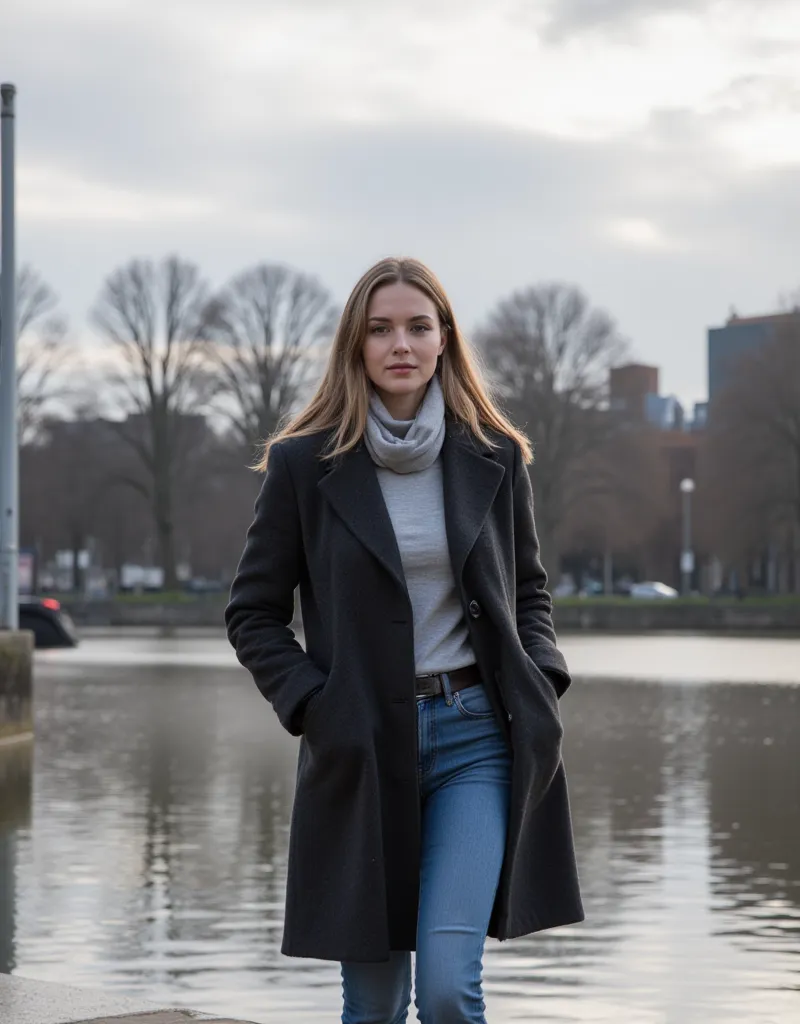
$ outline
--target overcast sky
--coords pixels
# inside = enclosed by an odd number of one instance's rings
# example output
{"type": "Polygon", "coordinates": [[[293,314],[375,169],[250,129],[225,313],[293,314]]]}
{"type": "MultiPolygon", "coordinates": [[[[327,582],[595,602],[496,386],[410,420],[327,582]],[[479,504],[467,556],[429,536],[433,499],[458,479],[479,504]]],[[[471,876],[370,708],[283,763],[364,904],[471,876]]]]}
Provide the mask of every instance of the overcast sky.
{"type": "Polygon", "coordinates": [[[725,321],[732,304],[740,314],[774,311],[780,296],[800,288],[800,2],[794,0],[232,0],[1,0],[0,78],[17,84],[19,259],[34,264],[60,295],[76,337],[87,334],[86,314],[106,273],[135,255],[158,257],[173,251],[198,262],[214,285],[258,260],[277,260],[317,274],[341,302],[366,266],[385,254],[412,254],[430,263],[448,288],[463,326],[470,332],[497,300],[522,285],[554,279],[574,283],[614,317],[638,359],[662,366],[662,390],[690,403],[706,394],[705,328],[725,321]]]}

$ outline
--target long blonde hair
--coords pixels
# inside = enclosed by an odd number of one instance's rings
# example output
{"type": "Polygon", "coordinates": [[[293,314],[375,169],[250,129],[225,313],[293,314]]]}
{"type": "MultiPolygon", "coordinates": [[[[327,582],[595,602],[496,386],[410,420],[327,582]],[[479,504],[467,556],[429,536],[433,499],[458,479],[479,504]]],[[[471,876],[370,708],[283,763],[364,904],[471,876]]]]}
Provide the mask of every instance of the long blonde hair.
{"type": "Polygon", "coordinates": [[[532,454],[529,441],[499,410],[492,399],[474,353],[458,327],[451,304],[441,284],[433,272],[415,258],[390,258],[381,260],[364,273],[353,289],[345,305],[333,342],[327,366],[316,393],[304,409],[264,442],[260,459],[253,468],[263,472],[266,468],[271,445],[286,438],[309,435],[324,430],[333,432],[322,458],[331,459],[355,447],[364,433],[369,405],[370,384],[361,355],[367,332],[368,308],[373,291],[382,286],[402,282],[419,289],[434,303],[446,341],[438,368],[446,407],[456,420],[466,425],[485,444],[495,446],[482,428],[489,427],[513,439],[520,446],[524,462],[531,462],[532,454]]]}

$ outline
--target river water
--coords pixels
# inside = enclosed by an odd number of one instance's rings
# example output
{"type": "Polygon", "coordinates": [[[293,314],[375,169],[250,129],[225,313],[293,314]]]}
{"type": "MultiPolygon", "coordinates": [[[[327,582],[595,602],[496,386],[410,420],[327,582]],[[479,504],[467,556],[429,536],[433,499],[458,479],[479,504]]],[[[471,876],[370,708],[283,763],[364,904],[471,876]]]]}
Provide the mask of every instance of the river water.
{"type": "MultiPolygon", "coordinates": [[[[75,651],[39,652],[36,663],[35,742],[0,749],[0,971],[94,987],[272,1024],[293,1021],[316,1024],[340,1019],[340,981],[336,963],[283,957],[279,951],[296,741],[285,734],[220,635],[167,638],[91,636],[75,651]]],[[[800,1020],[800,641],[675,637],[564,637],[562,646],[577,678],[563,701],[565,752],[587,919],[585,923],[507,942],[487,941],[483,974],[490,1024],[518,1021],[653,1024],[781,1024],[800,1020]]]]}

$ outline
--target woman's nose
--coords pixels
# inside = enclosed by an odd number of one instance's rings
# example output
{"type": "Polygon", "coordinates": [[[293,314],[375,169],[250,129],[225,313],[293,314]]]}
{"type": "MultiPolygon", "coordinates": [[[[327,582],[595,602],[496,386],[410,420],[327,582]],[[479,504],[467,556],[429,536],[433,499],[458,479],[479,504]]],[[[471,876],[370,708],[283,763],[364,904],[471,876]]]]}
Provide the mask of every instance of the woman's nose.
{"type": "Polygon", "coordinates": [[[399,328],[395,334],[394,349],[399,350],[407,351],[409,347],[406,335],[403,329],[399,328]]]}

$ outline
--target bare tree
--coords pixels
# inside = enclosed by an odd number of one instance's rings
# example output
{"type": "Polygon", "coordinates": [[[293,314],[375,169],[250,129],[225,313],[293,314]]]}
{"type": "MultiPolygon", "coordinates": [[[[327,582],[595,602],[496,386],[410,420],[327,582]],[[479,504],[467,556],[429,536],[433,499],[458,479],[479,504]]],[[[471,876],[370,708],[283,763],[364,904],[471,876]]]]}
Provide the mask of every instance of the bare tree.
{"type": "Polygon", "coordinates": [[[537,520],[541,535],[543,560],[552,573],[557,567],[561,528],[575,505],[593,491],[605,492],[608,484],[593,473],[593,455],[604,446],[615,424],[607,409],[609,369],[624,356],[626,347],[607,313],[593,308],[582,292],[572,285],[553,283],[528,287],[499,302],[476,338],[508,415],[528,433],[534,443],[535,463],[531,474],[537,503],[537,520]]]}
{"type": "MultiPolygon", "coordinates": [[[[20,447],[21,539],[23,546],[36,547],[42,569],[63,549],[73,550],[73,588],[80,591],[83,581],[76,553],[90,547],[97,565],[119,571],[124,563],[146,560],[157,545],[156,531],[147,501],[129,485],[133,476],[144,484],[148,477],[139,458],[120,433],[119,423],[95,416],[94,410],[77,408],[71,420],[47,418],[34,441],[20,447]]],[[[193,420],[192,468],[175,492],[176,543],[180,556],[191,562],[193,574],[226,583],[231,579],[241,552],[241,539],[252,515],[253,504],[259,481],[243,464],[240,441],[231,434],[223,437],[200,418],[193,420]]]]}
{"type": "Polygon", "coordinates": [[[315,278],[279,264],[262,263],[236,276],[208,306],[207,319],[210,334],[214,341],[213,356],[218,367],[221,400],[219,405],[244,445],[252,447],[275,430],[282,418],[289,413],[319,367],[322,344],[331,340],[338,314],[329,293],[315,278]]]}
{"type": "Polygon", "coordinates": [[[128,418],[117,425],[121,435],[135,452],[146,472],[146,485],[133,476],[129,483],[146,495],[153,512],[166,588],[173,589],[177,584],[175,547],[174,488],[187,457],[184,431],[208,403],[210,395],[203,316],[208,300],[207,290],[196,266],[171,255],[156,266],[151,261],[133,260],[107,277],[91,316],[92,322],[115,346],[125,369],[108,373],[108,379],[126,407],[128,418]]]}
{"type": "Polygon", "coordinates": [[[566,556],[579,550],[591,552],[596,562],[609,570],[623,566],[641,579],[653,561],[653,549],[659,528],[668,507],[665,461],[658,445],[658,431],[643,423],[619,423],[613,432],[606,432],[604,442],[574,470],[588,482],[584,500],[574,503],[559,531],[561,553],[566,556]]]}
{"type": "Polygon", "coordinates": [[[79,552],[96,543],[100,553],[108,557],[115,553],[108,539],[120,534],[151,535],[153,530],[139,502],[131,503],[131,494],[125,493],[123,467],[129,472],[139,469],[133,454],[109,421],[97,418],[92,410],[77,406],[72,419],[45,417],[34,441],[21,447],[20,476],[22,508],[22,538],[37,548],[41,560],[52,557],[57,550],[72,550],[72,590],[83,590],[83,575],[79,565],[79,552]]]}
{"type": "Polygon", "coordinates": [[[24,444],[34,436],[48,410],[57,400],[67,398],[74,390],[67,385],[63,372],[69,361],[75,358],[75,351],[66,341],[67,328],[65,318],[57,312],[58,298],[52,289],[32,267],[25,265],[18,271],[16,287],[18,350],[17,378],[18,390],[18,418],[20,443],[24,444]]]}

